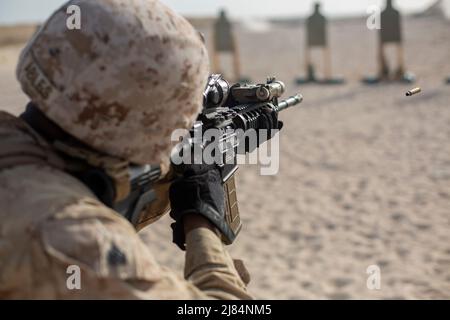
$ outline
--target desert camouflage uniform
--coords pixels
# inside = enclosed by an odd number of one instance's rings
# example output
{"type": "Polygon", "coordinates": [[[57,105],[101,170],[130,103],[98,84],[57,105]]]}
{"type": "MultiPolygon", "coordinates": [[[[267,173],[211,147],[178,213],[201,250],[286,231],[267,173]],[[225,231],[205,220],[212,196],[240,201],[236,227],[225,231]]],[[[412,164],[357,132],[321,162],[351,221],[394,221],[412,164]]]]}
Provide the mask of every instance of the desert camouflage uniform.
{"type": "MultiPolygon", "coordinates": [[[[24,49],[17,70],[17,76],[24,91],[43,113],[67,132],[102,153],[138,164],[166,164],[171,147],[170,134],[175,128],[190,128],[201,107],[202,91],[208,73],[207,52],[197,33],[188,22],[156,0],[80,0],[69,2],[54,13],[24,49]],[[66,25],[66,8],[71,4],[79,5],[82,15],[82,30],[67,30],[66,25]]],[[[45,298],[195,299],[206,298],[233,299],[250,298],[242,280],[219,239],[213,232],[205,229],[192,230],[187,236],[185,279],[158,265],[130,223],[100,202],[84,184],[64,171],[64,163],[50,145],[24,121],[0,111],[0,298],[45,298]],[[68,290],[66,282],[69,276],[66,272],[70,265],[77,265],[81,270],[81,290],[68,290]]]]}
{"type": "Polygon", "coordinates": [[[184,279],[157,263],[130,223],[118,214],[100,203],[87,187],[73,177],[58,169],[63,163],[42,138],[20,119],[0,111],[0,299],[30,298],[47,299],[91,298],[102,299],[251,299],[231,259],[217,235],[207,229],[197,229],[187,234],[187,247],[184,279]],[[66,283],[69,276],[66,272],[71,264],[81,268],[81,290],[69,290],[66,283]]]}

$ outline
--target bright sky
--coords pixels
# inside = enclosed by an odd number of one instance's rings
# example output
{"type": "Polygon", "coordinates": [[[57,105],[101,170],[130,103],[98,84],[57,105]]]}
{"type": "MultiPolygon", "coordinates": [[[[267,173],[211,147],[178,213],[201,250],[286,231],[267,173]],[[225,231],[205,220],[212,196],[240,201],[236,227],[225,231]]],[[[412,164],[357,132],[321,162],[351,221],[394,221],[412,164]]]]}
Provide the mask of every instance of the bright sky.
{"type": "MultiPolygon", "coordinates": [[[[215,15],[220,8],[226,8],[232,17],[236,18],[249,17],[303,16],[309,13],[315,0],[161,0],[180,13],[186,15],[194,16],[215,15]]],[[[0,24],[10,24],[26,22],[39,22],[44,20],[56,9],[67,1],[61,0],[0,0],[0,24]]],[[[329,16],[361,15],[366,13],[366,9],[371,5],[376,4],[381,5],[385,0],[322,0],[323,10],[329,16]]],[[[393,0],[403,12],[409,12],[420,11],[428,6],[436,0],[393,0]]]]}

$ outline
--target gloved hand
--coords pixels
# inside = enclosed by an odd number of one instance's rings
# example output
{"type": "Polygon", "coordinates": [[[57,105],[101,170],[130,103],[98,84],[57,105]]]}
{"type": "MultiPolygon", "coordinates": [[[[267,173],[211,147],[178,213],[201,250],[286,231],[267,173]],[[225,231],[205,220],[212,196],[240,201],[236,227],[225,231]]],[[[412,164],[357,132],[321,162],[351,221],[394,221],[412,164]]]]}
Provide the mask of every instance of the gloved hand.
{"type": "Polygon", "coordinates": [[[199,214],[208,220],[226,237],[233,240],[235,237],[226,221],[225,214],[225,195],[219,170],[213,165],[184,165],[183,174],[184,175],[171,184],[170,191],[171,211],[170,215],[176,222],[172,224],[173,234],[173,242],[183,250],[185,249],[185,238],[183,221],[183,217],[189,214],[199,214]]]}

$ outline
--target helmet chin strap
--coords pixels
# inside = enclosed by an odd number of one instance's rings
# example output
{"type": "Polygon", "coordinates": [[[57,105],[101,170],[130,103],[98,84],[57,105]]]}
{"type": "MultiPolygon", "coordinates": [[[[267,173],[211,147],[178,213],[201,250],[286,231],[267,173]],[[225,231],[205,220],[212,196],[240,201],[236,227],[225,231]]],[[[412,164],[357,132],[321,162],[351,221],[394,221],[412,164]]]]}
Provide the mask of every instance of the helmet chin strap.
{"type": "MultiPolygon", "coordinates": [[[[59,153],[60,153],[66,162],[65,170],[80,179],[85,183],[92,184],[91,180],[99,183],[100,177],[107,177],[113,182],[113,186],[106,189],[112,189],[114,193],[108,192],[108,197],[100,197],[100,199],[108,205],[122,200],[126,198],[130,192],[128,167],[130,162],[118,158],[99,153],[66,132],[41,112],[37,105],[31,102],[27,106],[25,112],[19,116],[26,122],[37,132],[59,153]],[[86,180],[82,178],[85,172],[97,172],[86,180]]],[[[99,186],[96,186],[93,190],[99,197],[99,186]]]]}
{"type": "Polygon", "coordinates": [[[83,143],[77,140],[64,131],[57,125],[46,116],[38,107],[34,102],[29,102],[27,105],[25,110],[19,117],[23,120],[42,136],[50,143],[52,143],[56,140],[63,141],[69,141],[72,143],[76,143],[82,147],[83,143]]]}

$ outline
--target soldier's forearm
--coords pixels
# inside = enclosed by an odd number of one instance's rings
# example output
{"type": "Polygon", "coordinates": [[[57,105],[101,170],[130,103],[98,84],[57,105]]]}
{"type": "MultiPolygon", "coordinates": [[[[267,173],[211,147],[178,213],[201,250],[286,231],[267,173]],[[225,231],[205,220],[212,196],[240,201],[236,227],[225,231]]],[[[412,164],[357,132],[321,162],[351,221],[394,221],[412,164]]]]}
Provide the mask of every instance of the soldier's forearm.
{"type": "Polygon", "coordinates": [[[199,228],[204,228],[212,231],[216,233],[215,228],[207,219],[200,215],[191,214],[184,217],[183,221],[184,225],[184,230],[186,235],[192,231],[199,228]]]}
{"type": "Polygon", "coordinates": [[[192,216],[191,219],[185,220],[186,238],[186,249],[185,278],[200,290],[204,294],[206,298],[221,299],[251,299],[252,297],[247,293],[245,285],[235,268],[232,260],[212,225],[206,220],[201,217],[197,219],[192,216]]]}

